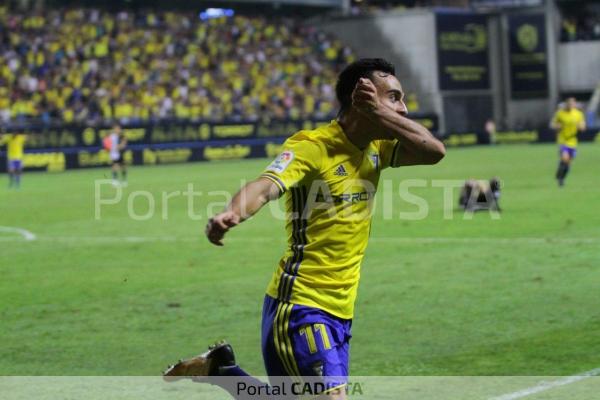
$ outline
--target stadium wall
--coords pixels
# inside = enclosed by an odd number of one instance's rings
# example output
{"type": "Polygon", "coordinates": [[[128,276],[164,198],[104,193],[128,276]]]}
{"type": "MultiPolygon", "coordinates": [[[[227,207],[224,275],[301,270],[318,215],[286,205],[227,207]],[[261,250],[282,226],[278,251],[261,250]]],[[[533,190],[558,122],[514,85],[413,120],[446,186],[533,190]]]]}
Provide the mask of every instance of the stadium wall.
{"type": "Polygon", "coordinates": [[[419,93],[420,110],[441,115],[442,111],[442,104],[437,82],[437,51],[435,45],[435,15],[430,11],[424,10],[389,11],[382,15],[371,16],[367,15],[344,19],[330,20],[318,26],[324,30],[336,35],[344,42],[350,44],[360,57],[383,57],[395,64],[398,77],[403,85],[406,92],[415,92],[419,93]]]}
{"type": "Polygon", "coordinates": [[[591,92],[600,82],[600,41],[590,41],[586,42],[582,42],[562,43],[558,45],[558,78],[559,88],[561,92],[591,92]]]}
{"type": "MultiPolygon", "coordinates": [[[[419,94],[420,109],[440,115],[440,131],[460,131],[482,129],[487,119],[493,119],[499,124],[514,128],[531,128],[546,125],[554,102],[550,97],[543,99],[526,99],[512,100],[510,87],[507,15],[502,13],[486,15],[482,23],[487,25],[487,43],[488,61],[480,67],[487,69],[488,83],[482,83],[477,89],[466,79],[464,89],[458,84],[451,89],[445,89],[440,86],[438,28],[435,15],[470,16],[477,22],[477,14],[459,10],[440,9],[436,10],[413,10],[389,12],[381,15],[368,15],[331,21],[318,25],[338,36],[345,42],[351,45],[360,57],[386,57],[396,65],[398,76],[407,92],[413,91],[419,94]]],[[[467,38],[471,33],[466,24],[457,23],[452,34],[467,38]]],[[[460,56],[455,54],[453,62],[460,65],[460,56]]],[[[465,50],[465,57],[470,57],[469,52],[465,50]]]]}
{"type": "MultiPolygon", "coordinates": [[[[539,128],[548,126],[550,118],[556,107],[557,90],[556,77],[556,46],[557,40],[551,20],[552,11],[541,7],[504,12],[501,16],[503,51],[503,74],[506,106],[505,125],[515,129],[539,128]],[[511,34],[518,38],[519,30],[511,31],[510,25],[513,18],[540,16],[543,27],[537,25],[539,42],[543,42],[543,49],[538,48],[532,51],[531,55],[541,57],[545,60],[537,67],[525,66],[525,70],[511,70],[511,57],[515,49],[511,47],[511,34]],[[512,74],[517,74],[521,72],[527,72],[527,68],[534,68],[534,72],[540,73],[540,69],[545,71],[545,93],[541,95],[520,90],[518,94],[514,93],[515,89],[511,87],[512,74]]],[[[518,49],[522,51],[516,53],[516,57],[527,55],[527,50],[518,49]]]]}
{"type": "Polygon", "coordinates": [[[509,129],[532,129],[546,127],[559,99],[559,92],[591,92],[600,81],[600,42],[580,42],[559,44],[554,21],[557,12],[552,6],[520,9],[501,10],[487,15],[490,87],[480,90],[466,89],[441,90],[439,82],[438,62],[441,56],[436,41],[436,13],[463,15],[468,13],[449,10],[417,10],[393,11],[378,15],[367,15],[322,22],[318,25],[337,35],[345,42],[351,45],[360,57],[384,57],[390,59],[397,67],[399,77],[407,92],[413,91],[419,94],[421,109],[439,115],[441,131],[472,130],[481,128],[487,118],[493,118],[497,125],[509,129]],[[544,61],[536,66],[534,62],[520,69],[511,64],[511,57],[521,57],[522,61],[528,51],[518,52],[511,44],[511,38],[517,34],[513,24],[517,19],[528,20],[540,23],[536,27],[540,45],[531,55],[537,57],[543,57],[544,61]],[[544,74],[543,78],[538,80],[538,87],[543,87],[543,93],[527,92],[527,84],[537,84],[532,77],[529,82],[517,81],[518,94],[512,86],[518,74],[528,74],[544,74]]]}

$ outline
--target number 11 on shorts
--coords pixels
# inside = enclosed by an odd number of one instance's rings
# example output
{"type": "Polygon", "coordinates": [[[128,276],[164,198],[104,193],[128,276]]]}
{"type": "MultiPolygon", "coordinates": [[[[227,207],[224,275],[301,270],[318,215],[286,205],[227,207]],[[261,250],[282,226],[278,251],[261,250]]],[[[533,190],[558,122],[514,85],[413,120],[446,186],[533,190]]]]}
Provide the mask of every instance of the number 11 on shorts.
{"type": "Polygon", "coordinates": [[[321,340],[324,350],[328,350],[331,349],[331,346],[325,324],[319,323],[318,324],[306,325],[300,328],[300,334],[306,338],[310,354],[315,354],[318,350],[317,345],[315,337],[315,333],[319,333],[321,337],[321,340]]]}

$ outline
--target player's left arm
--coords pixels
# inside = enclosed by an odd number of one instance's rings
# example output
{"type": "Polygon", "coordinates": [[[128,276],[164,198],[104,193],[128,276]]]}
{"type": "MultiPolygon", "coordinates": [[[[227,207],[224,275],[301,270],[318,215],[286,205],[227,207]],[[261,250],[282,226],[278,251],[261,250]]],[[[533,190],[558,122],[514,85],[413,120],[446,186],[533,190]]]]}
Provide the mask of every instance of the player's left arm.
{"type": "Polygon", "coordinates": [[[352,95],[353,105],[381,130],[389,134],[389,139],[397,139],[398,143],[395,158],[398,162],[397,166],[435,164],[445,156],[445,147],[442,142],[435,138],[429,130],[420,124],[401,115],[393,109],[385,104],[378,98],[375,86],[369,79],[361,79],[357,85],[352,95]]]}

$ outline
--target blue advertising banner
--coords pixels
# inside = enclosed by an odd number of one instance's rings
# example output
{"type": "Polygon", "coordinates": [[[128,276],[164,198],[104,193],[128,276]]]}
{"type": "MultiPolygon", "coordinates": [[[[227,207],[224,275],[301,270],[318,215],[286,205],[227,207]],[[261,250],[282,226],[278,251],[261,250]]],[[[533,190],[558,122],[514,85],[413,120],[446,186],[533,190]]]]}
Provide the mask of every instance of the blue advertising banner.
{"type": "Polygon", "coordinates": [[[489,69],[489,43],[487,25],[487,16],[475,14],[441,14],[436,14],[439,84],[440,90],[484,90],[490,88],[489,69]]]}
{"type": "Polygon", "coordinates": [[[510,68],[511,96],[513,99],[526,98],[546,98],[548,94],[547,51],[545,18],[543,14],[508,15],[509,52],[510,68]]]}
{"type": "MultiPolygon", "coordinates": [[[[154,124],[128,125],[121,127],[128,143],[124,156],[124,162],[135,165],[145,165],[197,161],[206,161],[265,157],[274,158],[281,150],[281,145],[289,135],[303,129],[313,129],[330,121],[306,119],[308,120],[276,120],[253,122],[222,123],[177,121],[154,124]]],[[[24,126],[1,127],[0,134],[23,133],[27,134],[23,162],[25,170],[61,171],[68,169],[107,166],[111,164],[109,154],[102,146],[102,139],[112,131],[110,126],[61,125],[53,126],[24,126]]],[[[438,128],[438,117],[432,114],[417,114],[410,117],[435,133],[438,128]]],[[[0,145],[0,173],[6,171],[6,155],[5,146],[0,145]]]]}

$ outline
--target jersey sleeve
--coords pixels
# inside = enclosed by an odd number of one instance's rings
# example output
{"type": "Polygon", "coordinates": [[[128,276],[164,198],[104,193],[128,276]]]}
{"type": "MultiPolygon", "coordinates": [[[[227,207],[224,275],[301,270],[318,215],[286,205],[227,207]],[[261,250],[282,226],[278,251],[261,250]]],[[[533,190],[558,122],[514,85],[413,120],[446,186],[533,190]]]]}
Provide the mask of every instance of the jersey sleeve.
{"type": "Polygon", "coordinates": [[[284,143],[283,150],[275,159],[264,171],[260,176],[271,180],[277,185],[282,193],[299,182],[306,176],[319,170],[321,161],[323,156],[321,148],[318,143],[308,140],[288,140],[284,143]]]}
{"type": "Polygon", "coordinates": [[[390,167],[394,168],[399,167],[399,150],[400,144],[398,140],[379,140],[376,144],[379,152],[379,156],[381,161],[381,169],[384,169],[390,167]]]}

